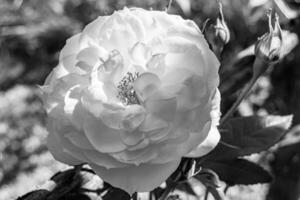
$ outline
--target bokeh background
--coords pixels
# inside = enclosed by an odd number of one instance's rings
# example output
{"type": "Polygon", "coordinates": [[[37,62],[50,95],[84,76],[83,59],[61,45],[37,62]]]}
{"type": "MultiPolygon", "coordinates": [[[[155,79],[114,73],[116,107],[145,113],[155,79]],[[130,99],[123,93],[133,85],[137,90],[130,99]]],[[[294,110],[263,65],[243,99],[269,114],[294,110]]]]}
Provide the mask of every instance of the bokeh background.
{"type": "MultiPolygon", "coordinates": [[[[45,129],[45,115],[39,95],[38,85],[42,85],[46,77],[52,69],[57,64],[59,52],[68,37],[82,30],[85,25],[100,15],[109,15],[115,10],[121,9],[125,6],[130,7],[142,7],[146,9],[165,10],[170,0],[43,0],[0,0],[0,200],[14,199],[23,194],[39,187],[55,173],[68,167],[55,161],[47,150],[45,144],[47,133],[45,129]]],[[[280,192],[285,191],[291,193],[291,199],[297,199],[300,192],[300,122],[300,50],[298,42],[300,31],[299,8],[300,0],[287,0],[288,12],[293,14],[298,13],[289,19],[280,14],[282,28],[288,32],[283,39],[288,41],[288,54],[278,63],[271,67],[255,86],[253,92],[242,103],[236,115],[269,114],[283,115],[288,114],[294,114],[293,127],[283,140],[269,151],[247,158],[260,164],[273,174],[275,181],[271,184],[261,184],[250,186],[237,186],[230,188],[227,193],[228,198],[234,200],[253,199],[257,200],[270,199],[275,193],[279,200],[280,192]]],[[[231,40],[225,47],[221,58],[222,64],[220,71],[221,80],[220,89],[223,97],[222,104],[223,112],[228,109],[237,97],[244,84],[250,79],[252,72],[251,64],[255,58],[251,53],[251,47],[260,35],[268,31],[266,12],[268,8],[274,7],[274,2],[270,0],[223,0],[225,19],[230,30],[231,40]]],[[[201,28],[206,19],[215,19],[218,14],[218,6],[216,0],[173,0],[169,13],[178,14],[185,18],[193,19],[201,28]]]]}

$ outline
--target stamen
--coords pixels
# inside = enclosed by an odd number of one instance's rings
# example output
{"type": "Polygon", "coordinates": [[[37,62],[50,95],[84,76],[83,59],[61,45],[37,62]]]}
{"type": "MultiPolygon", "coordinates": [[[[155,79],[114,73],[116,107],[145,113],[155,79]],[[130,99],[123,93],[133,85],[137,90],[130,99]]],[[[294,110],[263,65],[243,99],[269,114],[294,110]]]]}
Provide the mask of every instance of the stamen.
{"type": "Polygon", "coordinates": [[[119,83],[118,87],[117,85],[118,91],[118,96],[117,96],[125,105],[140,104],[135,91],[133,87],[133,83],[137,78],[139,75],[139,73],[134,73],[128,72],[121,80],[119,83]]]}

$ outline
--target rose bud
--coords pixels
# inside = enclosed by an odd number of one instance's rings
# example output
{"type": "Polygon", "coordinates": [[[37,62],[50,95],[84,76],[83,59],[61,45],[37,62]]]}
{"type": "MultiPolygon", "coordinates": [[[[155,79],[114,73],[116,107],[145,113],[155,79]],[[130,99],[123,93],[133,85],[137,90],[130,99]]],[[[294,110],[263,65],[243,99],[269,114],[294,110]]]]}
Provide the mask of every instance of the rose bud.
{"type": "Polygon", "coordinates": [[[220,57],[223,50],[224,46],[225,45],[229,42],[230,38],[230,32],[224,18],[223,11],[223,7],[220,1],[218,1],[219,9],[219,15],[214,23],[209,26],[207,30],[205,30],[206,36],[212,48],[212,49],[218,57],[220,57]]]}
{"type": "Polygon", "coordinates": [[[214,27],[215,31],[215,36],[219,43],[220,43],[224,46],[225,45],[229,42],[230,38],[230,32],[224,18],[223,11],[223,7],[220,1],[218,2],[219,8],[219,15],[217,19],[216,18],[216,23],[214,27]]]}
{"type": "Polygon", "coordinates": [[[205,155],[216,146],[220,138],[217,128],[220,114],[220,95],[218,90],[219,78],[218,74],[219,62],[214,54],[210,49],[200,30],[194,22],[175,15],[171,15],[161,11],[149,11],[138,8],[124,9],[107,16],[101,16],[86,26],[82,32],[68,39],[59,56],[59,63],[50,74],[42,87],[44,107],[47,111],[48,147],[55,159],[70,165],[76,165],[87,162],[95,172],[105,181],[130,193],[150,191],[162,184],[178,167],[182,157],[197,157],[205,155]]]}
{"type": "Polygon", "coordinates": [[[269,63],[277,61],[281,58],[282,40],[282,31],[280,27],[278,16],[275,12],[275,14],[273,18],[272,13],[270,10],[268,13],[269,28],[269,32],[260,37],[256,43],[255,48],[255,53],[256,57],[261,59],[265,62],[269,63]],[[274,28],[272,24],[272,23],[274,19],[274,28]]]}

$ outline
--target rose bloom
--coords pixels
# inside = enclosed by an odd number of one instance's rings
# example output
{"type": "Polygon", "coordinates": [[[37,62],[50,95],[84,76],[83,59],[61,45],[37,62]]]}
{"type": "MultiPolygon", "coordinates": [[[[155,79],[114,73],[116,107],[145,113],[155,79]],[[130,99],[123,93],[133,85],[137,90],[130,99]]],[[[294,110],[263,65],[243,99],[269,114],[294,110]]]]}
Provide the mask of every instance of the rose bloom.
{"type": "Polygon", "coordinates": [[[48,112],[47,127],[49,132],[48,141],[48,146],[55,159],[70,165],[88,163],[97,174],[105,181],[130,193],[150,191],[165,181],[177,168],[182,157],[198,157],[206,154],[215,147],[219,140],[220,136],[216,128],[219,120],[219,111],[220,97],[217,87],[219,82],[218,71],[219,63],[216,57],[210,49],[200,30],[193,21],[159,11],[149,11],[138,8],[125,9],[115,12],[110,16],[101,16],[86,26],[82,32],[68,39],[59,56],[59,64],[50,74],[42,87],[44,106],[48,112]]]}

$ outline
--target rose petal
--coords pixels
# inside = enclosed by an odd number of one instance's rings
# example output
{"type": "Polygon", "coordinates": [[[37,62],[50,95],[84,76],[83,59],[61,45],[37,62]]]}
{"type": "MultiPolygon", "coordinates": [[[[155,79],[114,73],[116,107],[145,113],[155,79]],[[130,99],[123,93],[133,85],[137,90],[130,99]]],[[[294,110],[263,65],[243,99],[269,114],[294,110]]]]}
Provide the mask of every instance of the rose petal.
{"type": "Polygon", "coordinates": [[[62,106],[58,106],[49,113],[49,115],[47,123],[47,128],[49,132],[49,134],[51,134],[56,137],[56,141],[59,141],[58,145],[61,145],[63,152],[69,154],[73,157],[80,161],[85,162],[86,160],[84,156],[82,154],[81,149],[77,147],[72,143],[64,136],[68,134],[68,133],[75,132],[74,127],[70,126],[70,122],[66,119],[62,117],[64,116],[62,106]]]}
{"type": "Polygon", "coordinates": [[[105,167],[107,169],[115,168],[126,167],[128,166],[128,164],[117,161],[116,159],[107,154],[104,154],[100,152],[96,151],[89,151],[87,150],[83,152],[84,156],[86,157],[89,162],[99,166],[105,167]]]}
{"type": "Polygon", "coordinates": [[[95,164],[90,164],[93,169],[103,180],[108,182],[115,186],[120,188],[131,194],[138,191],[141,192],[151,191],[162,183],[175,171],[179,164],[180,159],[174,161],[162,164],[142,164],[138,166],[132,166],[124,168],[116,168],[108,170],[95,164]]]}
{"type": "Polygon", "coordinates": [[[149,132],[146,135],[150,140],[152,142],[158,143],[168,138],[166,138],[172,130],[171,131],[170,127],[166,127],[164,128],[163,128],[149,132]]]}
{"type": "Polygon", "coordinates": [[[147,148],[134,150],[129,151],[127,150],[120,152],[111,154],[114,158],[122,162],[128,163],[130,164],[139,165],[143,163],[148,162],[158,156],[156,149],[152,147],[152,148],[151,147],[147,148]]]}
{"type": "Polygon", "coordinates": [[[141,141],[145,136],[141,131],[137,130],[133,131],[126,131],[125,133],[121,134],[121,137],[124,143],[124,144],[129,145],[135,145],[141,141]]]}
{"type": "Polygon", "coordinates": [[[146,138],[145,137],[142,141],[137,144],[132,146],[133,147],[130,147],[126,148],[130,151],[132,151],[145,148],[146,147],[150,144],[150,140],[146,138]]]}
{"type": "Polygon", "coordinates": [[[151,114],[147,114],[147,117],[146,115],[145,119],[141,125],[140,124],[139,130],[143,131],[144,132],[149,132],[155,130],[161,129],[167,127],[168,125],[169,124],[165,121],[159,118],[154,116],[151,114]]]}
{"type": "Polygon", "coordinates": [[[86,64],[91,67],[88,69],[87,70],[85,66],[85,71],[90,72],[96,64],[98,64],[102,61],[100,60],[105,60],[108,56],[108,52],[104,49],[100,47],[96,47],[95,46],[91,47],[88,47],[80,51],[77,55],[77,60],[86,63],[86,64]]]}
{"type": "Polygon", "coordinates": [[[153,73],[161,77],[164,73],[166,69],[165,62],[165,58],[166,54],[154,54],[147,63],[146,65],[149,72],[153,73]]]}
{"type": "Polygon", "coordinates": [[[85,72],[80,69],[81,68],[76,67],[77,62],[76,55],[75,53],[74,55],[70,55],[66,56],[61,59],[61,63],[65,70],[70,73],[75,73],[82,74],[85,72]]]}
{"type": "Polygon", "coordinates": [[[126,106],[126,108],[122,115],[123,121],[122,119],[123,128],[128,131],[132,131],[135,129],[144,121],[146,113],[143,107],[139,105],[128,105],[130,106],[126,106]]]}
{"type": "Polygon", "coordinates": [[[180,91],[177,100],[178,98],[178,110],[182,111],[187,110],[191,110],[197,107],[205,102],[207,102],[207,99],[202,99],[210,95],[206,94],[208,93],[206,85],[206,82],[200,77],[195,75],[190,77],[184,81],[184,88],[180,91]]]}
{"type": "Polygon", "coordinates": [[[84,117],[87,113],[87,112],[84,108],[81,101],[79,102],[75,105],[74,111],[73,109],[72,115],[68,116],[70,121],[78,130],[82,130],[83,123],[84,121],[84,117]]]}
{"type": "Polygon", "coordinates": [[[80,97],[80,87],[81,86],[77,85],[75,86],[74,86],[67,91],[64,100],[64,110],[67,115],[72,115],[74,110],[76,106],[79,101],[80,97]]]}
{"type": "Polygon", "coordinates": [[[80,32],[79,34],[77,34],[73,36],[66,41],[66,44],[61,51],[59,56],[59,60],[63,60],[61,59],[67,56],[74,55],[79,51],[80,51],[81,47],[81,46],[79,42],[79,40],[81,36],[80,32]]]}
{"type": "Polygon", "coordinates": [[[97,76],[100,82],[111,82],[115,84],[113,85],[118,85],[118,84],[122,77],[124,73],[123,71],[126,63],[124,63],[124,58],[118,50],[112,50],[109,54],[109,56],[98,69],[97,76]]]}
{"type": "Polygon", "coordinates": [[[173,121],[176,111],[176,106],[177,102],[175,96],[174,98],[157,100],[147,100],[145,104],[146,110],[157,117],[161,118],[161,119],[166,121],[169,122],[173,121]]]}
{"type": "Polygon", "coordinates": [[[161,88],[149,97],[145,102],[145,107],[147,111],[151,113],[151,114],[164,120],[167,122],[169,122],[173,121],[176,111],[177,102],[176,97],[176,93],[177,91],[175,89],[169,90],[170,87],[163,87],[165,88],[161,88]]]}
{"type": "Polygon", "coordinates": [[[69,165],[77,165],[82,163],[83,161],[77,159],[67,152],[63,150],[63,146],[60,141],[56,139],[54,135],[50,133],[47,138],[47,146],[54,158],[59,161],[65,163],[69,165]]]}
{"type": "Polygon", "coordinates": [[[144,43],[140,42],[137,42],[130,50],[130,54],[133,61],[139,64],[145,64],[149,59],[151,55],[151,51],[149,47],[144,43]]]}
{"type": "Polygon", "coordinates": [[[134,81],[134,85],[133,86],[136,93],[141,101],[143,101],[149,97],[159,86],[160,84],[160,80],[158,76],[152,73],[147,73],[147,72],[142,74],[134,81]]]}
{"type": "Polygon", "coordinates": [[[179,69],[169,70],[161,79],[163,83],[162,84],[164,85],[181,84],[189,78],[193,76],[195,74],[192,71],[185,68],[177,68],[179,69]]]}
{"type": "Polygon", "coordinates": [[[110,16],[100,16],[95,20],[90,23],[83,29],[80,39],[80,41],[85,40],[85,41],[87,40],[88,42],[93,44],[98,42],[101,38],[100,35],[100,31],[101,31],[103,26],[109,17],[110,16]]]}
{"type": "Polygon", "coordinates": [[[221,116],[220,107],[221,97],[220,93],[218,89],[216,89],[215,93],[212,100],[212,108],[210,113],[213,125],[215,126],[219,125],[219,121],[221,116]]]}
{"type": "Polygon", "coordinates": [[[92,85],[83,91],[83,96],[82,94],[81,102],[84,108],[91,113],[96,117],[100,117],[101,114],[104,108],[103,104],[106,100],[107,102],[107,97],[102,88],[101,85],[92,85]]]}
{"type": "Polygon", "coordinates": [[[98,119],[89,115],[85,119],[83,128],[87,137],[90,142],[94,147],[96,149],[99,151],[104,153],[109,152],[117,152],[126,149],[126,145],[124,144],[123,143],[120,134],[123,134],[123,131],[110,128],[103,123],[101,119],[98,119]]]}
{"type": "Polygon", "coordinates": [[[185,156],[188,157],[200,157],[205,155],[215,148],[218,143],[220,139],[220,134],[217,128],[215,127],[211,127],[211,129],[208,134],[208,135],[205,140],[194,149],[185,156]]]}
{"type": "Polygon", "coordinates": [[[174,70],[184,68],[188,69],[196,75],[203,76],[201,77],[205,76],[206,68],[206,64],[204,60],[204,57],[200,49],[199,49],[194,45],[191,46],[186,46],[188,47],[182,46],[181,50],[176,49],[180,47],[178,47],[177,46],[175,50],[180,52],[178,53],[172,53],[168,52],[165,59],[166,69],[169,70],[174,70]]]}
{"type": "Polygon", "coordinates": [[[68,140],[76,146],[82,149],[86,149],[90,150],[94,149],[90,142],[89,141],[84,134],[85,133],[79,132],[74,131],[69,133],[68,133],[64,135],[68,140]]]}
{"type": "Polygon", "coordinates": [[[199,144],[204,141],[208,134],[210,127],[210,123],[207,123],[202,131],[198,132],[190,133],[186,130],[182,130],[181,134],[184,134],[189,136],[187,140],[185,138],[185,140],[184,144],[179,141],[183,138],[178,138],[181,139],[177,141],[176,139],[173,141],[164,141],[164,144],[159,147],[158,151],[159,156],[155,159],[150,162],[155,163],[162,163],[166,162],[171,161],[179,157],[182,157],[189,153],[193,148],[199,144]]]}
{"type": "Polygon", "coordinates": [[[128,65],[127,61],[129,56],[128,54],[128,50],[135,42],[134,33],[133,35],[132,30],[127,28],[123,26],[118,26],[120,27],[113,28],[108,36],[109,37],[105,40],[102,40],[100,44],[103,47],[109,51],[118,50],[124,59],[126,67],[128,65]]]}

